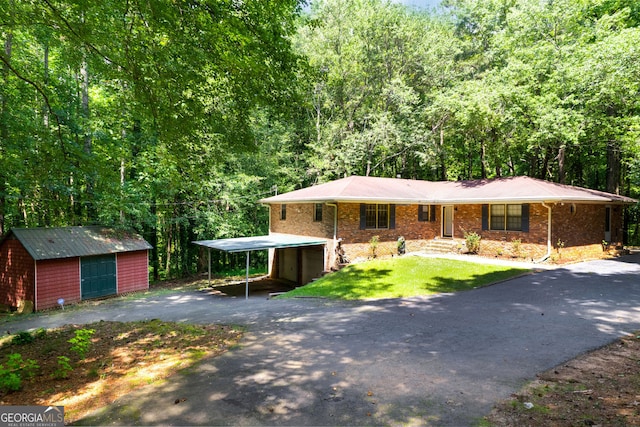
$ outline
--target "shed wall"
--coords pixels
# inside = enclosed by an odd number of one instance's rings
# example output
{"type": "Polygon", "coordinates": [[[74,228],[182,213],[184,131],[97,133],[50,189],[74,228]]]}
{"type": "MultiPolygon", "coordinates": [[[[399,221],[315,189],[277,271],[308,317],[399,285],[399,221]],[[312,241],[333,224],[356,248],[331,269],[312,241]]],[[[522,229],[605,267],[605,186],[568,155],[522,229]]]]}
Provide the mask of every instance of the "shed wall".
{"type": "Polygon", "coordinates": [[[37,299],[35,309],[40,310],[56,307],[58,306],[58,299],[63,298],[66,303],[76,303],[81,301],[80,286],[80,258],[64,258],[66,259],[43,260],[37,262],[37,282],[36,291],[37,299]]]}
{"type": "Polygon", "coordinates": [[[148,251],[141,251],[121,253],[117,253],[117,294],[149,289],[148,256],[148,251]]]}
{"type": "Polygon", "coordinates": [[[5,240],[0,249],[0,303],[12,307],[17,307],[19,302],[26,300],[34,301],[35,263],[27,251],[17,239],[10,238],[5,240]]]}

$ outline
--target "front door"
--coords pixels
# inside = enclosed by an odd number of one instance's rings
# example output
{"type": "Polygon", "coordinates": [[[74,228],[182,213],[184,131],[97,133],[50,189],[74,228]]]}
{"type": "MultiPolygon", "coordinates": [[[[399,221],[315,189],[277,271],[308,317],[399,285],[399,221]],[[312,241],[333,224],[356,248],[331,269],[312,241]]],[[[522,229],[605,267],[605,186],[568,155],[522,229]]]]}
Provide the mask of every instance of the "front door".
{"type": "Polygon", "coordinates": [[[442,233],[443,237],[453,237],[453,206],[443,206],[443,228],[442,233]]]}

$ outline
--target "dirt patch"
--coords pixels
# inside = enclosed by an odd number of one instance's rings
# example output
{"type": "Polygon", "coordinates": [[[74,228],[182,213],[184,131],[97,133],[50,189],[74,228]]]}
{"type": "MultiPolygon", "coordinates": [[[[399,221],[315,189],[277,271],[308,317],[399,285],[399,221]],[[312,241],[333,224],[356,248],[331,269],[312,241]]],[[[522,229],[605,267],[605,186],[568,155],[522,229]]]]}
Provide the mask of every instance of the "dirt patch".
{"type": "Polygon", "coordinates": [[[564,364],[538,375],[537,379],[508,400],[500,403],[484,420],[491,426],[623,426],[640,425],[640,332],[621,339],[602,348],[578,357],[564,364]]]}
{"type": "Polygon", "coordinates": [[[0,405],[60,405],[65,407],[65,423],[74,422],[89,412],[109,404],[121,396],[147,384],[157,384],[178,371],[189,367],[204,358],[219,355],[238,342],[243,332],[238,328],[216,325],[193,325],[152,320],[137,322],[111,322],[103,321],[85,325],[69,325],[56,329],[21,333],[5,337],[0,348],[0,362],[4,366],[0,370],[0,405]],[[10,370],[22,377],[20,390],[8,391],[5,386],[12,381],[7,376],[11,363],[8,359],[15,353],[20,355],[23,368],[10,370]],[[84,341],[89,341],[86,353],[82,358],[77,350],[72,350],[72,341],[81,330],[92,331],[84,341]],[[32,369],[27,368],[32,359],[38,366],[32,369]],[[66,363],[60,361],[60,357],[67,358],[66,363]],[[34,375],[29,378],[29,370],[34,375]]]}

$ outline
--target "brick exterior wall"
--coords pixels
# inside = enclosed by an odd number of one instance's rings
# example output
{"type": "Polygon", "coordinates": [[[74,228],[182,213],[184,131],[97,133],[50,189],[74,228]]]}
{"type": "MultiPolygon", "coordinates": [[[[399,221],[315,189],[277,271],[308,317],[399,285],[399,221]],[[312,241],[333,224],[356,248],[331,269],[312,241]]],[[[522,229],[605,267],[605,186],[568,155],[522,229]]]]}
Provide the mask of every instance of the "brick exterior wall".
{"type": "Polygon", "coordinates": [[[76,303],[81,300],[80,285],[80,258],[68,258],[64,259],[44,260],[37,262],[36,268],[37,274],[36,301],[35,306],[36,310],[42,310],[50,308],[58,307],[58,299],[63,298],[66,304],[76,303]]]}
{"type": "Polygon", "coordinates": [[[334,211],[335,207],[323,204],[322,215],[322,221],[314,221],[315,204],[310,203],[304,204],[288,204],[286,210],[286,220],[280,220],[281,212],[281,205],[272,205],[270,210],[271,220],[271,232],[316,237],[329,238],[333,238],[334,211]]]}
{"type": "MultiPolygon", "coordinates": [[[[378,236],[380,241],[376,251],[376,256],[388,256],[397,254],[397,240],[401,235],[405,238],[407,252],[424,250],[430,240],[442,238],[442,205],[437,205],[435,209],[435,221],[418,221],[418,205],[395,205],[395,229],[360,229],[360,203],[338,203],[338,217],[337,238],[342,240],[342,245],[348,257],[352,260],[366,258],[372,255],[370,241],[373,236],[378,236]]],[[[482,204],[455,205],[453,215],[453,235],[451,239],[457,242],[459,248],[464,248],[465,232],[477,232],[481,237],[480,255],[492,257],[510,257],[531,260],[539,259],[547,254],[548,210],[541,203],[529,204],[529,231],[502,231],[482,230],[482,204]]],[[[551,242],[555,252],[551,259],[586,259],[603,256],[602,243],[605,236],[605,205],[576,204],[572,212],[571,204],[551,204],[552,216],[552,233],[551,242]]],[[[280,220],[280,205],[272,205],[271,210],[271,232],[293,234],[333,239],[333,217],[334,207],[323,205],[323,222],[313,222],[314,204],[288,204],[286,220],[280,220]]],[[[611,245],[621,245],[623,233],[623,206],[612,204],[611,211],[611,245]]],[[[326,267],[333,266],[335,249],[331,240],[327,246],[326,267]]]]}
{"type": "Polygon", "coordinates": [[[481,236],[480,255],[491,257],[510,257],[532,260],[540,259],[547,253],[548,211],[542,204],[529,204],[529,231],[506,231],[482,230],[482,205],[457,205],[454,212],[454,238],[461,239],[461,245],[465,238],[465,233],[474,232],[481,236]]]}
{"type": "Polygon", "coordinates": [[[27,300],[34,301],[35,265],[34,261],[26,250],[18,240],[14,238],[7,238],[0,248],[0,303],[12,307],[17,307],[19,302],[27,300]]]}
{"type": "Polygon", "coordinates": [[[117,272],[117,294],[149,289],[148,255],[148,251],[141,251],[122,253],[116,254],[117,272]]]}
{"type": "MultiPolygon", "coordinates": [[[[576,204],[572,213],[572,204],[558,205],[553,206],[553,218],[552,241],[554,248],[553,259],[576,260],[603,257],[603,243],[605,239],[606,205],[594,205],[576,204]]],[[[609,242],[612,247],[622,247],[624,234],[623,225],[623,207],[619,205],[611,205],[611,237],[609,242]]]]}

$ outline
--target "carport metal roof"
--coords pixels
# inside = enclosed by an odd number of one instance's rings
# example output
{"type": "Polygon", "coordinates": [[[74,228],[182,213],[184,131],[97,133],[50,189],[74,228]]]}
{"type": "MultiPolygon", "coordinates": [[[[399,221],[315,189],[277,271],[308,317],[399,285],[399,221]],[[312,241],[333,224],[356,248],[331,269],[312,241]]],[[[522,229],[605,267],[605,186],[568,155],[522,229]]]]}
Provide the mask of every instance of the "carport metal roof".
{"type": "Polygon", "coordinates": [[[269,249],[320,245],[324,245],[328,239],[313,237],[275,233],[269,235],[223,239],[195,241],[193,243],[197,245],[228,252],[244,252],[269,249]]]}
{"type": "Polygon", "coordinates": [[[289,248],[322,245],[326,244],[327,239],[313,237],[274,233],[269,235],[246,237],[222,239],[194,241],[194,244],[208,248],[208,274],[209,284],[211,281],[211,249],[214,249],[232,253],[239,252],[246,252],[246,279],[245,296],[248,300],[250,251],[272,249],[289,248]]]}

